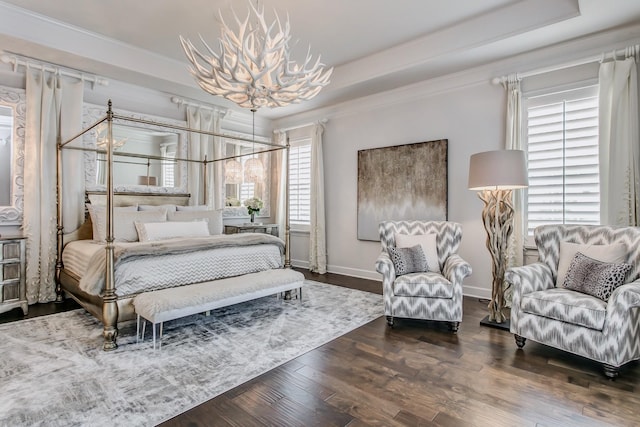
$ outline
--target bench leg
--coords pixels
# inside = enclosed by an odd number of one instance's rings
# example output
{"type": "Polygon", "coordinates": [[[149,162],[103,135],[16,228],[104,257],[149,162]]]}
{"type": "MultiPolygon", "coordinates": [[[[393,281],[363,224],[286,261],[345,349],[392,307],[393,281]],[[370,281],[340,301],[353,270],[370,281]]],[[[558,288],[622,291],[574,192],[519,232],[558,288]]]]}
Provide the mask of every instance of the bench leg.
{"type": "Polygon", "coordinates": [[[136,343],[139,343],[140,333],[140,316],[138,313],[137,317],[136,334],[136,343]]]}
{"type": "Polygon", "coordinates": [[[163,322],[160,323],[159,332],[159,349],[161,349],[163,333],[163,322]]]}
{"type": "Polygon", "coordinates": [[[156,324],[154,323],[152,323],[153,333],[153,348],[155,351],[156,345],[156,324]]]}
{"type": "Polygon", "coordinates": [[[143,318],[142,321],[142,328],[141,341],[144,341],[144,338],[146,330],[146,323],[147,323],[146,319],[143,318]]]}

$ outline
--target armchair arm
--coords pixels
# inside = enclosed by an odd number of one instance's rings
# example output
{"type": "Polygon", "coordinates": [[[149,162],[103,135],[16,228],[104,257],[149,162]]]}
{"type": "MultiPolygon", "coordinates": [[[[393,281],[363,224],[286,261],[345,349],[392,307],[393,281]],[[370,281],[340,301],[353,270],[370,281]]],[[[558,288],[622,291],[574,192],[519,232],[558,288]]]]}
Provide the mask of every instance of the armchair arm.
{"type": "Polygon", "coordinates": [[[392,294],[392,285],[396,278],[395,268],[391,259],[386,251],[382,251],[378,257],[375,264],[377,272],[383,275],[383,291],[386,293],[392,294]]]}
{"type": "Polygon", "coordinates": [[[470,264],[462,259],[458,254],[451,254],[446,260],[443,267],[443,275],[453,284],[462,284],[463,279],[468,276],[472,274],[472,269],[470,264]]]}
{"type": "Polygon", "coordinates": [[[534,263],[519,267],[512,267],[507,270],[505,274],[505,281],[511,284],[513,291],[513,295],[512,308],[519,306],[522,295],[537,291],[553,288],[554,286],[553,276],[551,270],[547,265],[540,262],[534,263]]]}
{"type": "Polygon", "coordinates": [[[640,307],[640,280],[620,286],[614,290],[607,304],[607,320],[606,324],[610,327],[619,328],[622,326],[620,322],[627,316],[630,310],[635,307],[640,307]]]}

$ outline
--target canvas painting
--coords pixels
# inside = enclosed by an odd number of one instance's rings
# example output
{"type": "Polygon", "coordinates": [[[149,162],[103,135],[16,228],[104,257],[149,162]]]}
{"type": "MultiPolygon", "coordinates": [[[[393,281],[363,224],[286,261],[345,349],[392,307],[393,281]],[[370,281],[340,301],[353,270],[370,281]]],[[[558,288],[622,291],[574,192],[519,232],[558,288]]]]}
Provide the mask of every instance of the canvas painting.
{"type": "Polygon", "coordinates": [[[448,170],[448,139],[363,150],[358,150],[358,196],[357,235],[359,240],[379,241],[378,224],[385,220],[447,220],[448,170]]]}

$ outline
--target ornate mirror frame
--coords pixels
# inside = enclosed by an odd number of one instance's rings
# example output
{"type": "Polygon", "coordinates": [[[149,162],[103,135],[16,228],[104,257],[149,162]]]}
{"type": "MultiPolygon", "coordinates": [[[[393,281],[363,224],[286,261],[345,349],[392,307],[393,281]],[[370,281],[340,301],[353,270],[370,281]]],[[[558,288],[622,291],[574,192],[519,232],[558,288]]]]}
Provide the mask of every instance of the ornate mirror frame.
{"type": "Polygon", "coordinates": [[[11,142],[12,143],[11,176],[11,205],[7,206],[0,206],[0,225],[22,225],[24,202],[24,163],[25,141],[26,99],[25,90],[0,86],[0,105],[8,107],[13,110],[13,126],[11,142]]]}
{"type": "MultiPolygon", "coordinates": [[[[171,187],[136,185],[119,185],[114,188],[115,191],[122,192],[165,193],[188,193],[187,172],[187,162],[181,161],[176,164],[177,169],[175,173],[178,178],[179,186],[171,187]]],[[[124,123],[125,125],[141,129],[174,133],[178,136],[178,149],[176,153],[176,158],[187,158],[187,151],[188,137],[186,131],[139,123],[124,123]]],[[[96,152],[86,151],[84,155],[85,167],[85,186],[88,191],[103,191],[107,188],[103,185],[96,184],[97,166],[96,152]]],[[[88,127],[105,116],[106,111],[105,107],[93,104],[85,103],[83,107],[83,128],[88,127]]],[[[186,127],[188,122],[160,117],[140,114],[118,109],[117,113],[124,116],[151,121],[186,127]]],[[[96,133],[92,131],[86,133],[83,137],[83,146],[89,148],[96,148],[96,133]]]]}

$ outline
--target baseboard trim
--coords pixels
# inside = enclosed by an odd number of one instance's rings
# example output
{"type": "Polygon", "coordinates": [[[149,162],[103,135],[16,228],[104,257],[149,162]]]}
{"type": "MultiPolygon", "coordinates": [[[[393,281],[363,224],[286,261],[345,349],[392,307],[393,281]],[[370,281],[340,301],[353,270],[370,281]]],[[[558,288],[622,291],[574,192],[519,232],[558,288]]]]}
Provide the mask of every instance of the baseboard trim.
{"type": "Polygon", "coordinates": [[[339,274],[352,277],[367,279],[378,281],[382,282],[382,277],[379,273],[372,271],[352,268],[332,265],[327,265],[327,271],[331,273],[339,274]]]}
{"type": "Polygon", "coordinates": [[[473,297],[481,299],[487,299],[487,300],[491,299],[491,289],[476,287],[478,286],[464,285],[463,288],[463,295],[469,297],[473,297]]]}

